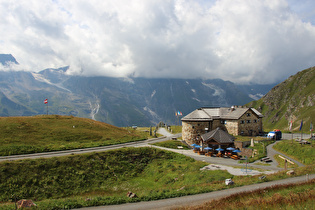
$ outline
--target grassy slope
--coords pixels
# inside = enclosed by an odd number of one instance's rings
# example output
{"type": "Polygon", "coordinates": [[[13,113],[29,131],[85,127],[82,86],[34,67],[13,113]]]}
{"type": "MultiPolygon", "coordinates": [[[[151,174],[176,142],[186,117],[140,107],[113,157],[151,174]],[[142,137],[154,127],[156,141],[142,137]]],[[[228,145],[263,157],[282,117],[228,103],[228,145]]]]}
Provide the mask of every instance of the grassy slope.
{"type": "Polygon", "coordinates": [[[35,200],[39,208],[44,209],[48,206],[53,207],[59,202],[63,203],[61,205],[72,203],[72,207],[88,206],[93,205],[103,205],[113,203],[122,203],[131,201],[126,196],[127,191],[136,192],[140,200],[150,200],[196,193],[201,190],[207,190],[224,187],[223,182],[224,178],[230,178],[230,174],[225,171],[200,171],[199,169],[207,164],[179,154],[147,147],[145,148],[127,148],[105,152],[45,159],[23,160],[16,161],[0,162],[0,188],[2,193],[0,194],[0,209],[5,207],[7,203],[1,203],[11,201],[15,195],[19,199],[26,198],[35,200]],[[90,198],[91,202],[85,199],[90,198]],[[201,189],[202,185],[206,186],[201,189]],[[179,191],[181,187],[185,187],[179,191]]]}
{"type": "MultiPolygon", "coordinates": [[[[264,130],[271,130],[276,128],[288,131],[288,124],[292,119],[293,123],[292,127],[293,131],[298,131],[302,118],[304,122],[303,131],[305,132],[309,132],[310,122],[313,120],[315,119],[315,66],[297,73],[296,75],[292,76],[285,81],[276,86],[268,93],[264,97],[259,100],[247,104],[248,107],[254,107],[260,111],[261,111],[264,116],[263,120],[264,130]]],[[[313,125],[315,122],[313,121],[313,125]]]]}
{"type": "Polygon", "coordinates": [[[263,189],[256,190],[251,192],[241,193],[233,195],[220,199],[214,200],[210,202],[207,202],[201,205],[178,208],[177,209],[201,210],[206,209],[215,209],[219,207],[219,209],[260,209],[276,209],[274,210],[283,209],[313,209],[315,202],[315,180],[304,183],[297,184],[293,184],[281,186],[275,186],[263,189]]]}
{"type": "Polygon", "coordinates": [[[48,115],[41,115],[43,116],[23,117],[0,117],[0,155],[5,155],[20,154],[40,152],[61,150],[78,148],[91,147],[122,143],[131,141],[142,140],[147,138],[143,132],[139,132],[116,127],[108,124],[84,118],[79,118],[70,116],[48,115]]]}
{"type": "Polygon", "coordinates": [[[289,156],[306,165],[315,164],[315,148],[314,141],[312,144],[302,145],[297,142],[287,141],[281,141],[274,145],[273,148],[289,156]]]}

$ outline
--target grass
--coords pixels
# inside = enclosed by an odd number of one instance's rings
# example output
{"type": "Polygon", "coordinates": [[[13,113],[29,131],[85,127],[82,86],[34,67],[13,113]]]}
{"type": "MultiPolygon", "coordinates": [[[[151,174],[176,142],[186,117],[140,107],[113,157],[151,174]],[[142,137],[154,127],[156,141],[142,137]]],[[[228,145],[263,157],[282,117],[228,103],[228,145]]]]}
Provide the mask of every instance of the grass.
{"type": "Polygon", "coordinates": [[[173,125],[169,127],[171,127],[171,132],[174,134],[181,133],[182,131],[182,126],[177,125],[173,125]]]}
{"type": "MultiPolygon", "coordinates": [[[[259,143],[254,143],[254,147],[248,147],[257,150],[257,154],[253,157],[248,157],[248,162],[251,163],[261,159],[265,157],[267,153],[266,147],[270,144],[274,143],[274,141],[269,141],[271,140],[266,141],[265,142],[266,138],[258,137],[260,138],[256,138],[256,140],[254,140],[258,142],[259,143]]],[[[241,160],[238,162],[242,163],[246,161],[247,160],[241,160]]]]}
{"type": "Polygon", "coordinates": [[[120,128],[104,123],[84,118],[79,118],[71,116],[47,115],[41,115],[43,116],[23,117],[0,117],[0,156],[43,152],[63,150],[82,148],[103,146],[147,139],[148,137],[148,133],[136,131],[137,130],[120,128]]]}
{"type": "MultiPolygon", "coordinates": [[[[146,201],[183,196],[214,191],[272,180],[282,179],[288,177],[285,172],[281,172],[274,174],[266,175],[267,178],[263,180],[258,179],[258,176],[234,176],[225,171],[202,171],[199,169],[208,164],[180,154],[149,147],[143,148],[126,148],[99,153],[93,153],[52,158],[0,162],[0,188],[2,192],[0,195],[0,209],[13,209],[14,206],[13,199],[32,199],[37,205],[39,209],[53,209],[76,208],[88,206],[92,206],[118,204],[130,202],[146,201]],[[226,186],[223,181],[227,178],[232,178],[235,183],[235,186],[226,186]],[[128,190],[137,194],[137,198],[131,199],[126,196],[128,190]]],[[[295,169],[295,176],[315,173],[315,169],[314,164],[306,167],[295,169]]]]}
{"type": "Polygon", "coordinates": [[[254,141],[261,141],[266,140],[266,137],[258,136],[253,137],[251,136],[235,136],[235,141],[243,141],[241,142],[246,141],[251,141],[252,138],[254,141]]]}
{"type": "MultiPolygon", "coordinates": [[[[279,155],[275,155],[274,157],[278,164],[278,167],[283,168],[285,168],[285,160],[279,157],[279,155]]],[[[292,164],[288,162],[287,163],[287,169],[291,169],[299,167],[298,166],[298,165],[294,163],[295,164],[292,164]]]]}
{"type": "Polygon", "coordinates": [[[202,172],[199,169],[207,164],[202,162],[198,162],[191,158],[178,154],[148,147],[146,148],[127,148],[100,153],[94,153],[46,159],[40,159],[0,162],[0,188],[2,192],[0,196],[1,207],[13,204],[7,202],[12,201],[13,197],[17,197],[17,199],[26,198],[34,200],[40,209],[46,209],[46,205],[54,203],[54,207],[58,202],[61,205],[71,205],[71,208],[80,207],[77,205],[89,206],[93,204],[101,205],[130,202],[131,200],[126,197],[126,192],[131,191],[137,193],[138,199],[143,200],[151,200],[197,193],[200,191],[199,185],[215,182],[215,186],[220,188],[224,179],[230,177],[229,173],[222,171],[213,171],[202,172]],[[89,197],[93,202],[84,201],[89,197]],[[177,190],[184,187],[182,191],[177,190]]]}
{"type": "Polygon", "coordinates": [[[315,162],[315,145],[313,144],[308,144],[302,145],[297,142],[289,140],[285,141],[281,141],[274,145],[273,148],[278,151],[306,165],[314,164],[315,162]]]}
{"type": "Polygon", "coordinates": [[[279,185],[253,191],[249,192],[235,194],[224,198],[218,199],[205,203],[201,205],[178,208],[173,208],[179,210],[187,209],[192,210],[199,209],[197,210],[208,209],[247,209],[251,210],[260,209],[272,209],[276,210],[281,209],[312,209],[315,205],[315,180],[311,180],[307,182],[297,184],[279,185]]]}
{"type": "Polygon", "coordinates": [[[187,145],[182,143],[181,141],[175,140],[169,140],[165,141],[152,144],[154,145],[162,147],[170,148],[174,149],[178,149],[179,146],[184,147],[182,148],[188,150],[190,149],[187,145]]]}

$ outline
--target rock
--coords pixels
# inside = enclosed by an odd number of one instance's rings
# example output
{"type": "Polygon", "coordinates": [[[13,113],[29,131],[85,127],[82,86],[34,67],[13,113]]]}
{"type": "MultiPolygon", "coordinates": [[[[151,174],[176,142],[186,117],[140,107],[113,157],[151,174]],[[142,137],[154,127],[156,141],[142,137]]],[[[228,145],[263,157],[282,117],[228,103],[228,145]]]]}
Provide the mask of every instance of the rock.
{"type": "Polygon", "coordinates": [[[185,189],[185,186],[184,186],[179,189],[177,189],[177,191],[181,191],[181,190],[185,189]]]}
{"type": "Polygon", "coordinates": [[[294,175],[295,174],[294,170],[289,170],[291,171],[287,171],[286,174],[289,175],[294,175]]]}
{"type": "Polygon", "coordinates": [[[20,208],[24,208],[29,207],[36,206],[35,202],[34,204],[32,200],[28,200],[22,199],[23,200],[19,200],[17,203],[17,206],[20,210],[20,208]]]}
{"type": "Polygon", "coordinates": [[[127,197],[132,198],[136,198],[138,196],[136,194],[129,191],[127,194],[127,197]]]}

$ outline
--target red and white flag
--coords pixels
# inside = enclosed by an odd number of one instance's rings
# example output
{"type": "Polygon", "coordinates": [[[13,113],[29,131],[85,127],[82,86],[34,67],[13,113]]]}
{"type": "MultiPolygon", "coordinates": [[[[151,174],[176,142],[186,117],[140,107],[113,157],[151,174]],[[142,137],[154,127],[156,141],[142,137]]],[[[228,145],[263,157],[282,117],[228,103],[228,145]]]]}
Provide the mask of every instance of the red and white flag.
{"type": "Polygon", "coordinates": [[[48,103],[48,99],[45,99],[44,102],[44,104],[47,104],[48,103]]]}

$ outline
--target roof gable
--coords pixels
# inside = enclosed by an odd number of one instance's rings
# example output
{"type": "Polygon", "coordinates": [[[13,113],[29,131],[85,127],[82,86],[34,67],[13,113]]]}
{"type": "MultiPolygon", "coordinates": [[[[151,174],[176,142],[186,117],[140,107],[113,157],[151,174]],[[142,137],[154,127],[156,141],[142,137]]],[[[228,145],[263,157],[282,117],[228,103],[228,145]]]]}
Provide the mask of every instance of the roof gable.
{"type": "Polygon", "coordinates": [[[186,121],[184,120],[192,120],[196,121],[201,120],[199,121],[208,120],[206,121],[212,120],[212,119],[211,115],[210,115],[202,109],[199,109],[195,110],[187,115],[180,120],[186,121]]]}
{"type": "Polygon", "coordinates": [[[219,127],[205,134],[201,135],[201,138],[205,143],[209,143],[214,141],[220,144],[224,144],[233,143],[234,141],[234,137],[221,129],[219,127]]]}
{"type": "Polygon", "coordinates": [[[233,108],[235,107],[228,108],[223,107],[219,108],[202,108],[195,110],[187,115],[180,120],[185,121],[208,121],[216,119],[236,120],[241,118],[248,110],[251,110],[258,117],[263,117],[263,115],[255,109],[253,108],[245,108],[239,107],[233,108]]]}

